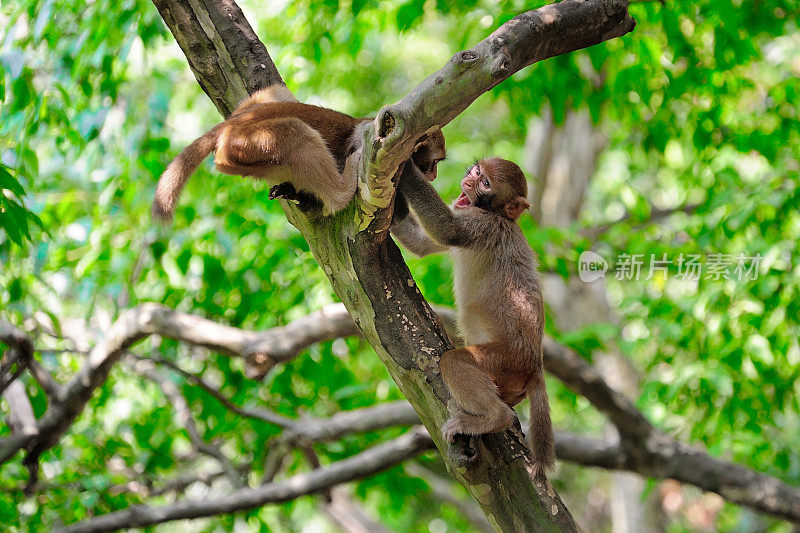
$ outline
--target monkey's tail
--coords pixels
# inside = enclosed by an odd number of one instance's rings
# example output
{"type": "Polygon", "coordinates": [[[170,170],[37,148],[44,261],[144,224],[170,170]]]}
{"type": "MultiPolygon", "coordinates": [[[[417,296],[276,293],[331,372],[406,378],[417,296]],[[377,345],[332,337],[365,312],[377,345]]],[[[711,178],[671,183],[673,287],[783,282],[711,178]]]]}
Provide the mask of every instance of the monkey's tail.
{"type": "Polygon", "coordinates": [[[541,370],[533,379],[528,390],[528,395],[530,403],[530,420],[529,437],[532,454],[532,459],[535,475],[553,466],[555,459],[553,430],[551,421],[549,403],[543,374],[541,370]]]}
{"type": "Polygon", "coordinates": [[[216,147],[220,126],[219,124],[194,141],[181,152],[168,166],[160,178],[155,193],[151,211],[154,218],[163,222],[167,222],[171,220],[179,197],[188,180],[202,162],[216,147]]]}
{"type": "Polygon", "coordinates": [[[247,100],[247,105],[244,104],[240,107],[243,109],[251,104],[258,103],[292,102],[298,102],[296,98],[286,85],[282,84],[276,84],[258,90],[251,95],[247,100]]]}

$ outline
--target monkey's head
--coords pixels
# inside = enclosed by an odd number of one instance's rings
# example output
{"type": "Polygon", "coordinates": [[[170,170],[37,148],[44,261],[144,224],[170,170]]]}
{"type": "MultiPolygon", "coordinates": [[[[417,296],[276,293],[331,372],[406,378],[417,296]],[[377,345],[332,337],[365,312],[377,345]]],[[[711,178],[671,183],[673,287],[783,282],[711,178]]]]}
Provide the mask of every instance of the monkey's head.
{"type": "Polygon", "coordinates": [[[486,210],[515,221],[530,205],[527,199],[527,182],[523,173],[519,166],[512,162],[496,157],[478,160],[467,172],[461,183],[462,193],[453,205],[457,209],[466,209],[474,207],[486,210]]]}
{"type": "Polygon", "coordinates": [[[445,139],[440,129],[434,132],[427,134],[419,139],[412,154],[412,161],[425,176],[429,181],[433,181],[437,175],[437,163],[446,157],[445,139]]]}

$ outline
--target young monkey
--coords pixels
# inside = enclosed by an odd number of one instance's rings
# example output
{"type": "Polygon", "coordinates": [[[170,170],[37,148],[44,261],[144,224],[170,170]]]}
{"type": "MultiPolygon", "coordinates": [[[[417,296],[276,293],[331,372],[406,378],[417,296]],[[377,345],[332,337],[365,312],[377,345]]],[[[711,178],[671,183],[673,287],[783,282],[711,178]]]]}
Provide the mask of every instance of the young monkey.
{"type": "MultiPolygon", "coordinates": [[[[256,92],[237,107],[230,117],[194,141],[171,162],[159,180],[152,208],[153,217],[166,221],[172,218],[178,198],[186,183],[205,157],[214,151],[216,168],[222,173],[260,178],[275,186],[270,191],[270,199],[283,198],[299,202],[302,209],[321,202],[323,215],[330,215],[345,207],[354,196],[357,186],[357,165],[363,142],[364,129],[372,119],[361,119],[321,107],[299,103],[284,85],[275,85],[256,92]]],[[[410,159],[430,179],[435,178],[437,162],[444,158],[444,137],[440,130],[420,138],[410,159]]]]}
{"type": "Polygon", "coordinates": [[[544,309],[536,257],[517,224],[517,218],[529,206],[525,176],[517,164],[494,157],[477,161],[461,181],[462,192],[451,209],[444,203],[431,185],[408,164],[400,179],[398,190],[404,195],[414,213],[394,222],[392,233],[404,246],[417,255],[448,251],[452,254],[455,266],[454,281],[458,328],[466,347],[448,351],[442,355],[439,365],[442,378],[457,406],[442,428],[444,437],[451,442],[457,434],[476,435],[503,430],[513,421],[515,414],[512,408],[527,395],[530,400],[530,431],[533,465],[537,474],[554,463],[553,433],[543,371],[543,349],[544,309]]]}

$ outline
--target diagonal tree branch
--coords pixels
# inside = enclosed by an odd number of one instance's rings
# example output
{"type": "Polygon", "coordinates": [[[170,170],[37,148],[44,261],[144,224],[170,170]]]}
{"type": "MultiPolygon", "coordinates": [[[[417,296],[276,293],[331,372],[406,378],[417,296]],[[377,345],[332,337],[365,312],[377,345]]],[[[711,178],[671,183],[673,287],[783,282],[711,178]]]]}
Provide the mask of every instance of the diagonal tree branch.
{"type": "Polygon", "coordinates": [[[518,15],[495,30],[491,35],[470,49],[456,53],[444,67],[432,74],[397,103],[383,108],[376,118],[375,144],[366,174],[371,193],[383,190],[401,162],[410,155],[413,144],[421,135],[433,129],[441,128],[462,112],[478,97],[526,66],[559,55],[582,49],[623,35],[635,29],[635,21],[628,13],[626,0],[590,1],[566,0],[518,15]]]}
{"type": "Polygon", "coordinates": [[[229,116],[237,105],[250,94],[263,87],[284,83],[265,47],[257,37],[237,4],[231,0],[219,0],[209,4],[196,0],[178,2],[167,0],[152,0],[156,7],[186,56],[192,70],[203,89],[223,116],[229,116]]]}
{"type": "Polygon", "coordinates": [[[135,506],[123,511],[114,512],[71,525],[58,531],[73,533],[93,533],[128,528],[149,526],[175,520],[196,518],[253,509],[270,503],[280,503],[344,483],[369,476],[398,464],[431,448],[431,440],[423,428],[416,427],[397,439],[374,447],[328,466],[281,481],[266,484],[254,489],[241,489],[219,499],[187,500],[164,506],[135,506]]]}

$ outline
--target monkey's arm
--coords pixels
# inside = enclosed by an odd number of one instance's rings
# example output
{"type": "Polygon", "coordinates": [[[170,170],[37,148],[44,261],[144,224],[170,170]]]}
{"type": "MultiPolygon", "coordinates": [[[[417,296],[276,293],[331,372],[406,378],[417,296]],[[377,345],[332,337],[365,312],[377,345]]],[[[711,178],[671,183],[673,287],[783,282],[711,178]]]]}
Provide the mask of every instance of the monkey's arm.
{"type": "Polygon", "coordinates": [[[469,244],[468,233],[462,223],[442,200],[434,188],[415,166],[406,164],[399,182],[399,190],[404,196],[417,216],[422,227],[436,243],[446,246],[465,246],[469,244]]]}
{"type": "Polygon", "coordinates": [[[431,254],[445,252],[448,248],[436,242],[430,238],[420,224],[418,218],[412,213],[407,213],[407,215],[398,221],[396,220],[391,227],[391,233],[403,246],[414,254],[421,257],[431,254]]]}

